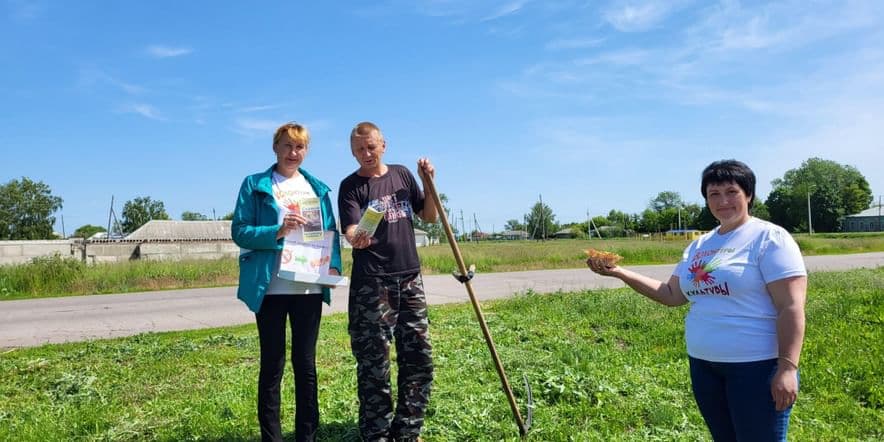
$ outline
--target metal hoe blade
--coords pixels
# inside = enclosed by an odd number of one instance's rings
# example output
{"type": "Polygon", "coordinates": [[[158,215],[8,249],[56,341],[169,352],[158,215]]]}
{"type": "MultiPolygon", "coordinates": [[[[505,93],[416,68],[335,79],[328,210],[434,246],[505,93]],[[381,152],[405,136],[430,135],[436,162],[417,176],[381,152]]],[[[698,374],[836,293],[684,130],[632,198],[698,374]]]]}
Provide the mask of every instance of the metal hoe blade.
{"type": "Polygon", "coordinates": [[[474,268],[467,269],[437,192],[432,177],[426,181],[427,192],[431,195],[443,225],[444,230],[458,266],[458,272],[453,275],[465,286],[484,336],[485,340],[493,359],[494,364],[514,417],[521,437],[526,436],[531,425],[533,413],[533,397],[527,377],[523,375],[528,402],[527,413],[527,421],[523,420],[505,372],[501,362],[480,306],[470,283],[474,272],[474,268]]]}

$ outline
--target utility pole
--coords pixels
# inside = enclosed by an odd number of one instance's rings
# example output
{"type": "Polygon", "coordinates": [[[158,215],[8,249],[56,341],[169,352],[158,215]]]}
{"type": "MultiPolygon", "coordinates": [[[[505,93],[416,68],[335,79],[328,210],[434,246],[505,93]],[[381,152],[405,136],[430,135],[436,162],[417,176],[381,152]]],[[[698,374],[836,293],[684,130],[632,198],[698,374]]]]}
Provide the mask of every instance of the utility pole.
{"type": "Polygon", "coordinates": [[[812,223],[811,209],[810,196],[810,191],[808,187],[807,192],[807,198],[808,220],[808,233],[812,235],[813,234],[812,223]]]}
{"type": "Polygon", "coordinates": [[[678,209],[678,228],[680,232],[682,230],[681,211],[682,208],[680,204],[677,209],[678,209]]]}
{"type": "Polygon", "coordinates": [[[591,239],[591,221],[588,209],[586,211],[586,216],[587,234],[587,238],[591,239]]]}
{"type": "Polygon", "coordinates": [[[61,217],[62,235],[63,238],[66,238],[65,226],[64,221],[63,213],[59,216],[61,217]]]}
{"type": "Polygon", "coordinates": [[[540,202],[539,209],[540,214],[541,232],[541,240],[545,242],[546,233],[545,229],[544,214],[542,199],[542,195],[539,195],[539,204],[540,202]]]}
{"type": "Polygon", "coordinates": [[[111,234],[111,219],[113,212],[113,210],[114,196],[112,195],[109,213],[108,216],[107,239],[108,237],[108,240],[111,234]]]}
{"type": "Polygon", "coordinates": [[[466,231],[464,220],[463,212],[461,208],[460,212],[461,226],[461,227],[463,231],[463,235],[467,237],[469,241],[469,237],[466,231]]]}

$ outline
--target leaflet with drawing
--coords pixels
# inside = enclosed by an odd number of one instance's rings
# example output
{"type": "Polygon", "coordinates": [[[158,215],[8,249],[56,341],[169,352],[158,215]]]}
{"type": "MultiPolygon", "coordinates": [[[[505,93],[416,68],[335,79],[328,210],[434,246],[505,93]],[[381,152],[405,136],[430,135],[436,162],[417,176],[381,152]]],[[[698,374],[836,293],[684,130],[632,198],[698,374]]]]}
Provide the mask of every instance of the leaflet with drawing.
{"type": "Polygon", "coordinates": [[[323,240],[324,236],[322,226],[322,215],[320,202],[319,198],[305,198],[300,201],[300,214],[307,220],[307,224],[302,227],[302,239],[306,242],[323,240]]]}
{"type": "Polygon", "coordinates": [[[279,277],[288,280],[334,286],[346,285],[348,281],[347,277],[329,274],[330,263],[333,243],[335,236],[333,231],[321,232],[321,239],[308,241],[292,239],[286,237],[281,255],[279,277]]]}

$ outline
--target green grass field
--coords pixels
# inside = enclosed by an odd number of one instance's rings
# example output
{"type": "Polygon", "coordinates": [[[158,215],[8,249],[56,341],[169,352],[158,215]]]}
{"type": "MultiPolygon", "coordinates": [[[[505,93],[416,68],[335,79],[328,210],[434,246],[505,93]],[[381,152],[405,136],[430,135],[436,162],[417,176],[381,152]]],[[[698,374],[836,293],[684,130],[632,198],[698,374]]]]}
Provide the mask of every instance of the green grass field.
{"type": "MultiPolygon", "coordinates": [[[[238,267],[234,259],[176,262],[132,261],[123,263],[88,266],[77,261],[54,258],[41,258],[32,263],[12,266],[0,266],[0,300],[5,300],[187,288],[228,286],[237,284],[238,267]]],[[[590,247],[612,251],[624,256],[623,265],[676,263],[689,242],[627,239],[607,240],[567,240],[464,243],[460,245],[467,264],[475,264],[479,272],[497,272],[584,267],[585,256],[583,250],[590,247]]],[[[798,234],[796,238],[805,255],[839,254],[884,251],[884,234],[818,234],[811,236],[798,234]]],[[[457,268],[448,244],[419,248],[424,274],[448,273],[457,268]]],[[[350,250],[344,250],[343,255],[344,274],[349,274],[351,263],[350,250]]]]}
{"type": "MultiPolygon", "coordinates": [[[[255,407],[258,347],[254,325],[236,327],[176,333],[145,334],[127,338],[6,351],[0,355],[0,440],[21,441],[257,441],[255,407]]],[[[541,295],[532,293],[483,305],[485,314],[520,404],[526,404],[521,376],[528,376],[535,398],[534,424],[527,441],[710,440],[690,392],[682,323],[685,309],[660,307],[627,289],[541,295]]],[[[802,362],[802,388],[791,422],[790,440],[884,440],[884,345],[884,269],[811,274],[807,311],[808,327],[802,362]]],[[[469,304],[432,307],[430,311],[436,378],[424,436],[427,441],[518,441],[518,433],[469,304]]],[[[356,441],[355,362],[350,354],[345,314],[324,317],[318,349],[322,422],[320,440],[356,441]]],[[[283,422],[292,431],[292,378],[289,372],[284,379],[283,422]]]]}

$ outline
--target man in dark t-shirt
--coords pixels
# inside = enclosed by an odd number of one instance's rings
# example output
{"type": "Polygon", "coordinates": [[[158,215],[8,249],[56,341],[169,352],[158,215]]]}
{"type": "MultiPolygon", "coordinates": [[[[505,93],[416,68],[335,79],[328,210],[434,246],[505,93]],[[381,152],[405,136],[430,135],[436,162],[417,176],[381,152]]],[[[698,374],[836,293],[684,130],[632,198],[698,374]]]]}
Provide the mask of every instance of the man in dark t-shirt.
{"type": "MultiPolygon", "coordinates": [[[[342,181],[338,197],[342,230],[353,248],[353,261],[348,308],[351,345],[357,364],[360,433],[364,441],[410,441],[419,439],[429,398],[433,374],[428,328],[427,309],[414,233],[413,216],[418,216],[426,222],[436,222],[437,210],[432,201],[426,201],[422,190],[409,170],[402,165],[386,165],[382,160],[386,145],[380,129],[370,121],[356,124],[350,135],[351,151],[361,167],[342,181]],[[383,218],[372,236],[357,227],[361,217],[369,207],[382,213],[383,218]],[[389,349],[394,337],[397,351],[398,375],[395,414],[391,394],[389,349]]],[[[418,174],[424,183],[434,176],[434,168],[428,159],[418,159],[418,174]]]]}

